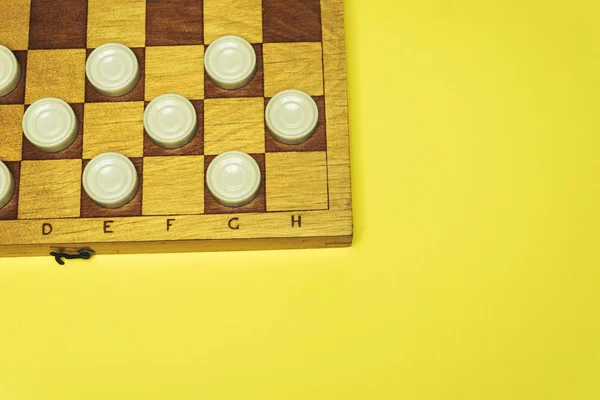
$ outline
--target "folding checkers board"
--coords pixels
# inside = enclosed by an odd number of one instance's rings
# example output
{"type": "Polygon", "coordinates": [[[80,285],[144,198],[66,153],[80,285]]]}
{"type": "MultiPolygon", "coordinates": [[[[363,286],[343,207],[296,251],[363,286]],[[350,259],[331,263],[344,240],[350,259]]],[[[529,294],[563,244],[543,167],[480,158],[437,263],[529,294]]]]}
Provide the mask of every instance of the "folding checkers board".
{"type": "Polygon", "coordinates": [[[92,249],[99,253],[156,252],[350,246],[352,239],[352,221],[343,10],[342,0],[3,0],[0,9],[0,43],[13,51],[21,65],[22,79],[16,90],[0,99],[0,158],[13,173],[17,187],[10,203],[0,210],[0,255],[39,255],[54,251],[75,252],[80,249],[92,249]],[[98,208],[84,192],[81,183],[82,170],[93,156],[112,150],[131,158],[138,170],[141,188],[130,204],[115,210],[98,208]],[[226,150],[239,150],[251,154],[260,165],[263,177],[258,198],[242,208],[227,208],[216,202],[206,188],[204,174],[212,158],[226,150]],[[70,147],[59,153],[41,153],[23,137],[21,123],[24,111],[32,102],[45,97],[58,97],[70,103],[79,120],[79,136],[70,147]],[[168,150],[155,146],[144,132],[142,119],[145,104],[163,93],[178,93],[190,99],[197,110],[199,125],[195,139],[180,149],[168,150]],[[311,139],[300,145],[285,145],[275,141],[266,131],[264,121],[265,103],[279,91],[292,88],[305,91],[316,100],[320,113],[319,127],[311,139]],[[130,93],[120,98],[106,98],[95,91],[85,77],[85,59],[95,47],[114,41],[131,47],[138,58],[142,73],[139,85],[130,93]],[[214,86],[204,74],[203,57],[207,45],[222,35],[241,35],[253,45],[257,54],[258,71],[253,81],[241,90],[225,91],[214,86]]]}

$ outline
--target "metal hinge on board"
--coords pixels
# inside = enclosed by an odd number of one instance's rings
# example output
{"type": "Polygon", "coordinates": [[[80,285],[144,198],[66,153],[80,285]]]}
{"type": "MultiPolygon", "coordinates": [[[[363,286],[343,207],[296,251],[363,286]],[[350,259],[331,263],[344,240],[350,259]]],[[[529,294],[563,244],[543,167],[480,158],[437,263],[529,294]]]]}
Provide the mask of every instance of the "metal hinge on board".
{"type": "Polygon", "coordinates": [[[57,263],[64,266],[65,263],[63,259],[82,259],[86,260],[91,258],[95,253],[92,249],[80,249],[77,254],[70,254],[62,252],[51,252],[50,255],[54,257],[57,263]]]}

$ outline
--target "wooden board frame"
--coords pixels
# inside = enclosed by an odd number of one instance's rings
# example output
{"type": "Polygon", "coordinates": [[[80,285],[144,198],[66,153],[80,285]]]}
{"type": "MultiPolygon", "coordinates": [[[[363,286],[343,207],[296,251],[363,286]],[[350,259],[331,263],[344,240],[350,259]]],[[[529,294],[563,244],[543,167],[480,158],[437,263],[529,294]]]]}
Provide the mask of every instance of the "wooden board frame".
{"type": "Polygon", "coordinates": [[[324,88],[327,130],[327,170],[329,206],[327,210],[313,211],[268,212],[219,214],[89,218],[21,219],[0,221],[0,256],[23,256],[48,254],[51,250],[71,252],[81,249],[92,249],[100,254],[193,251],[237,250],[290,248],[339,247],[351,245],[353,232],[351,196],[350,162],[343,7],[342,0],[320,0],[321,6],[324,88]]]}

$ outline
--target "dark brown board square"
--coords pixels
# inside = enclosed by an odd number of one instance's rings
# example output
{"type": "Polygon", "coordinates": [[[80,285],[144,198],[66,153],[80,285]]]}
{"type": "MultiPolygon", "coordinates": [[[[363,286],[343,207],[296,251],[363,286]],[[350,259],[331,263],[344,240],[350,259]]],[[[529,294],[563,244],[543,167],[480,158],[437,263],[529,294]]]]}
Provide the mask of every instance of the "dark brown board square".
{"type": "Polygon", "coordinates": [[[11,104],[24,104],[25,92],[26,77],[27,65],[27,51],[13,51],[14,54],[20,66],[21,70],[21,78],[18,85],[12,92],[7,95],[0,98],[0,105],[11,104]]]}
{"type": "Polygon", "coordinates": [[[233,98],[256,97],[264,97],[264,74],[263,51],[262,44],[252,44],[256,54],[257,68],[255,76],[247,85],[239,89],[233,90],[229,90],[223,89],[215,85],[210,79],[205,70],[205,98],[233,98]]]}
{"type": "MultiPolygon", "coordinates": [[[[144,91],[145,87],[145,48],[132,48],[132,50],[137,57],[140,69],[140,78],[138,83],[133,90],[123,96],[115,97],[104,96],[95,89],[87,77],[85,81],[85,102],[116,102],[139,101],[143,101],[145,93],[144,91]]],[[[89,56],[94,49],[86,49],[86,61],[89,56]]]]}
{"type": "Polygon", "coordinates": [[[29,43],[29,49],[62,49],[85,48],[87,35],[87,14],[88,2],[81,0],[31,0],[29,43]]]}
{"type": "MultiPolygon", "coordinates": [[[[102,217],[117,217],[140,216],[142,212],[143,171],[143,158],[130,158],[134,165],[138,173],[139,185],[138,191],[133,199],[127,204],[122,207],[115,209],[110,209],[99,206],[88,196],[84,189],[82,183],[81,192],[81,218],[102,217]]],[[[91,160],[83,160],[82,175],[84,169],[91,160]]]]}
{"type": "Polygon", "coordinates": [[[203,0],[147,0],[146,9],[146,46],[183,45],[196,45],[203,44],[203,0]]]}
{"type": "MultiPolygon", "coordinates": [[[[327,151],[326,128],[325,101],[324,97],[313,97],[317,105],[319,112],[317,127],[312,137],[305,142],[300,144],[285,144],[278,141],[271,135],[265,123],[265,146],[266,152],[289,152],[312,151],[327,151]]],[[[266,107],[271,98],[265,98],[265,109],[266,107]]]]}
{"type": "Polygon", "coordinates": [[[2,208],[0,208],[0,220],[12,220],[17,219],[18,215],[18,201],[19,197],[20,175],[20,162],[4,162],[7,167],[13,176],[15,184],[15,190],[13,195],[10,201],[2,208]]]}
{"type": "Polygon", "coordinates": [[[206,173],[211,162],[217,156],[205,156],[204,162],[205,172],[204,199],[205,214],[230,214],[256,212],[266,212],[266,194],[265,157],[264,152],[260,154],[250,154],[258,163],[261,173],[261,186],[257,195],[251,202],[244,206],[240,207],[230,207],[220,204],[211,194],[206,181],[206,173]]]}
{"type": "MultiPolygon", "coordinates": [[[[80,103],[76,104],[70,104],[78,120],[78,133],[73,143],[68,147],[60,152],[50,153],[41,151],[31,144],[27,138],[23,134],[22,147],[22,160],[48,160],[71,159],[78,159],[82,157],[83,129],[84,105],[80,103]]],[[[25,105],[25,110],[29,109],[29,105],[25,105]]]]}
{"type": "Polygon", "coordinates": [[[322,42],[322,37],[320,0],[304,0],[300,1],[292,0],[263,0],[263,35],[265,43],[290,42],[322,42]]]}
{"type": "MultiPolygon", "coordinates": [[[[198,126],[196,134],[190,142],[182,147],[174,149],[166,149],[156,145],[144,130],[144,156],[168,156],[191,155],[202,155],[204,151],[204,102],[200,100],[191,101],[196,111],[198,126]]],[[[149,102],[145,102],[146,108],[149,102]]]]}

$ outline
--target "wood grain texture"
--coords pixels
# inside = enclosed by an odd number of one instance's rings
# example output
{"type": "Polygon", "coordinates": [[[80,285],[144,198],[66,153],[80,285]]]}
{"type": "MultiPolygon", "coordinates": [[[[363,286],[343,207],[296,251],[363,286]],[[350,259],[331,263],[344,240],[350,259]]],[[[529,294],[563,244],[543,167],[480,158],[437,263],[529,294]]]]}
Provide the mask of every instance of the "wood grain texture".
{"type": "Polygon", "coordinates": [[[235,1],[209,0],[204,0],[204,35],[205,43],[209,44],[216,39],[225,35],[234,35],[242,37],[251,43],[261,43],[263,39],[262,8],[262,0],[239,0],[235,1]]]}
{"type": "Polygon", "coordinates": [[[160,95],[168,93],[175,93],[183,96],[190,100],[200,100],[204,98],[204,46],[166,46],[162,47],[146,47],[146,65],[145,100],[150,101],[160,95]]]}
{"type": "MultiPolygon", "coordinates": [[[[141,0],[90,0],[86,47],[15,52],[25,74],[17,90],[0,100],[23,107],[24,103],[51,96],[66,99],[74,108],[83,106],[83,127],[74,146],[55,156],[35,155],[17,134],[17,112],[12,110],[13,125],[0,123],[0,134],[12,138],[0,150],[0,160],[20,157],[14,152],[21,139],[22,156],[36,160],[7,161],[22,190],[0,213],[0,255],[23,255],[47,254],[50,250],[92,248],[100,253],[228,250],[276,248],[338,247],[350,245],[352,238],[349,145],[342,0],[300,1],[275,0],[205,1],[205,15],[199,16],[198,0],[148,0],[142,11],[141,0]],[[128,153],[139,172],[141,184],[134,201],[119,210],[108,210],[94,205],[81,188],[81,170],[93,154],[113,150],[128,153]],[[211,160],[221,151],[242,148],[258,161],[264,180],[257,198],[246,207],[234,208],[221,206],[206,189],[204,174],[211,160]],[[85,55],[110,37],[135,49],[144,77],[136,89],[122,98],[102,98],[85,83],[85,55]],[[317,133],[306,143],[294,146],[279,144],[267,133],[264,124],[264,109],[269,97],[289,87],[304,90],[314,97],[321,113],[317,133]],[[163,93],[178,93],[192,99],[201,126],[191,143],[179,149],[169,150],[155,146],[143,131],[143,104],[163,93]],[[258,57],[258,72],[254,80],[242,90],[224,91],[211,86],[203,71],[204,46],[222,34],[238,34],[252,42],[258,57]],[[162,9],[168,4],[197,8],[189,13],[173,13],[170,18],[162,9]],[[204,39],[198,34],[197,19],[202,18],[204,39]],[[50,224],[53,232],[42,235],[42,224],[50,224]]],[[[29,44],[29,32],[11,23],[8,36],[29,44]]],[[[70,35],[78,36],[75,25],[70,35]]]]}
{"type": "Polygon", "coordinates": [[[267,211],[310,210],[322,210],[328,208],[327,161],[325,152],[299,152],[295,153],[266,153],[266,181],[269,189],[267,193],[267,211]]]}
{"type": "Polygon", "coordinates": [[[213,155],[205,156],[205,180],[204,187],[205,209],[205,214],[234,214],[254,212],[262,212],[266,211],[266,192],[265,169],[265,154],[249,154],[257,163],[261,172],[261,185],[255,198],[249,203],[240,207],[230,207],[220,204],[212,195],[206,182],[206,172],[210,164],[217,157],[213,155]]]}
{"type": "MultiPolygon", "coordinates": [[[[114,209],[110,209],[99,206],[88,196],[83,187],[82,182],[80,183],[81,187],[81,218],[87,218],[100,217],[105,218],[133,216],[139,216],[142,212],[142,203],[144,184],[143,158],[130,158],[131,161],[136,169],[138,176],[138,181],[139,185],[136,194],[130,202],[120,208],[114,209]]],[[[83,172],[91,160],[83,160],[82,168],[83,172]]]]}
{"type": "Polygon", "coordinates": [[[42,98],[53,97],[59,98],[69,103],[83,103],[85,99],[85,49],[67,49],[65,50],[33,50],[28,52],[27,65],[27,78],[25,94],[25,103],[30,104],[42,98]]]}
{"type": "Polygon", "coordinates": [[[214,155],[231,150],[236,150],[248,153],[265,153],[264,122],[264,98],[240,98],[238,99],[205,99],[205,154],[214,155]]]}
{"type": "Polygon", "coordinates": [[[263,46],[264,55],[265,85],[265,97],[272,97],[279,92],[284,90],[291,89],[301,90],[312,96],[321,96],[324,94],[323,89],[323,74],[322,51],[321,43],[265,43],[263,46]]]}
{"type": "Polygon", "coordinates": [[[123,254],[193,252],[238,251],[265,250],[275,250],[349,247],[352,243],[351,237],[343,236],[317,236],[319,237],[295,238],[270,238],[236,239],[192,240],[172,241],[153,241],[109,243],[103,242],[89,243],[91,242],[30,245],[0,245],[0,256],[15,257],[43,255],[47,256],[51,252],[65,252],[71,254],[76,253],[80,249],[94,249],[97,254],[123,254]]]}
{"type": "MultiPolygon", "coordinates": [[[[95,102],[117,102],[140,101],[144,101],[145,77],[145,48],[131,48],[137,59],[140,70],[140,77],[138,82],[134,88],[128,93],[122,96],[114,97],[104,96],[96,90],[88,79],[85,80],[85,99],[86,103],[95,102]]],[[[94,49],[86,49],[86,61],[89,56],[94,49]]]]}
{"type": "Polygon", "coordinates": [[[145,157],[144,162],[144,171],[147,178],[144,184],[143,215],[166,215],[189,214],[200,214],[204,212],[204,156],[182,156],[180,157],[145,157]]]}
{"type": "Polygon", "coordinates": [[[0,105],[5,104],[24,104],[25,94],[25,86],[27,71],[27,51],[13,51],[13,53],[17,59],[20,66],[21,72],[21,77],[19,82],[17,86],[13,91],[6,95],[0,98],[0,105]]]}
{"type": "Polygon", "coordinates": [[[351,210],[351,186],[350,161],[350,141],[348,117],[345,42],[344,40],[343,5],[341,1],[320,0],[323,18],[323,50],[326,108],[328,132],[328,163],[330,206],[331,210],[351,210]]]}
{"type": "Polygon", "coordinates": [[[31,0],[29,39],[29,49],[68,49],[85,48],[86,44],[86,34],[87,29],[86,25],[87,17],[87,1],[75,0],[31,0]]]}
{"type": "Polygon", "coordinates": [[[88,0],[87,29],[87,48],[96,48],[103,44],[116,42],[131,47],[144,47],[146,38],[145,27],[146,29],[146,0],[88,0]]]}
{"type": "MultiPolygon", "coordinates": [[[[248,239],[269,238],[294,238],[299,239],[320,236],[330,237],[334,236],[343,237],[351,236],[351,213],[347,211],[332,212],[328,211],[306,211],[302,212],[285,212],[232,214],[209,214],[168,217],[175,220],[170,230],[166,231],[167,223],[167,216],[150,216],[115,218],[111,227],[113,232],[109,234],[105,233],[104,226],[105,219],[93,218],[82,218],[70,219],[49,217],[42,219],[0,221],[0,242],[4,245],[72,243],[107,243],[185,240],[248,239]],[[239,217],[239,222],[245,229],[232,230],[228,223],[232,217],[239,217]],[[41,235],[41,228],[43,223],[51,224],[54,228],[51,235],[41,235]],[[302,216],[302,227],[292,226],[291,218],[302,216]]],[[[55,163],[58,161],[41,161],[45,163],[55,163]]]]}
{"type": "Polygon", "coordinates": [[[30,6],[31,0],[3,0],[0,6],[0,43],[12,50],[27,50],[29,43],[30,6]]]}
{"type": "Polygon", "coordinates": [[[23,138],[22,129],[22,119],[24,112],[24,105],[0,105],[0,124],[2,135],[2,143],[0,146],[0,160],[5,161],[20,161],[22,157],[22,142],[23,138]]]}
{"type": "Polygon", "coordinates": [[[147,0],[146,9],[146,46],[181,45],[198,45],[203,43],[203,0],[147,0]],[[177,21],[177,23],[172,23],[172,21],[177,21]]]}
{"type": "Polygon", "coordinates": [[[264,43],[283,42],[321,42],[322,38],[321,29],[321,17],[319,0],[304,0],[300,1],[278,0],[263,0],[263,11],[264,43]]]}
{"type": "Polygon", "coordinates": [[[81,160],[44,160],[40,161],[21,161],[20,182],[19,209],[18,213],[20,219],[37,218],[56,218],[79,217],[80,213],[80,198],[81,172],[82,164],[81,160]]]}
{"type": "Polygon", "coordinates": [[[114,103],[86,103],[84,109],[84,127],[83,158],[90,159],[104,152],[117,152],[129,157],[143,157],[143,122],[144,102],[114,103]]]}

